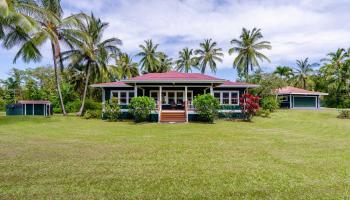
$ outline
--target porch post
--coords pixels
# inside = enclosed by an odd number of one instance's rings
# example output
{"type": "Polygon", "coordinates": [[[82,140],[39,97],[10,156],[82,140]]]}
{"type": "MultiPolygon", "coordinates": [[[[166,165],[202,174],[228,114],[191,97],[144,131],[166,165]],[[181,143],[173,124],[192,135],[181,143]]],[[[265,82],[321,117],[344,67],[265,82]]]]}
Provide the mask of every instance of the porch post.
{"type": "Polygon", "coordinates": [[[213,85],[211,85],[210,88],[210,93],[213,97],[214,96],[213,89],[213,85]]]}
{"type": "Polygon", "coordinates": [[[188,121],[188,103],[187,90],[187,86],[185,86],[185,93],[184,97],[185,107],[186,121],[187,123],[188,121]]]}
{"type": "Polygon", "coordinates": [[[26,115],[26,107],[27,107],[25,103],[24,105],[24,115],[26,115]]]}
{"type": "Polygon", "coordinates": [[[32,115],[34,115],[34,102],[33,105],[32,111],[33,111],[32,115]]]}
{"type": "Polygon", "coordinates": [[[45,113],[46,109],[46,104],[44,104],[43,107],[44,116],[46,116],[46,111],[45,113]]]}
{"type": "Polygon", "coordinates": [[[102,112],[105,112],[105,90],[106,89],[102,88],[102,112]]]}
{"type": "Polygon", "coordinates": [[[159,86],[159,94],[158,94],[159,96],[158,100],[159,98],[159,105],[158,103],[159,108],[158,111],[159,109],[158,114],[158,122],[160,122],[162,107],[162,86],[159,86]]]}
{"type": "Polygon", "coordinates": [[[289,103],[290,105],[289,106],[291,110],[292,107],[292,97],[290,93],[289,98],[289,103]]]}
{"type": "Polygon", "coordinates": [[[137,93],[137,87],[135,82],[134,89],[134,96],[137,97],[138,96],[137,93]]]}

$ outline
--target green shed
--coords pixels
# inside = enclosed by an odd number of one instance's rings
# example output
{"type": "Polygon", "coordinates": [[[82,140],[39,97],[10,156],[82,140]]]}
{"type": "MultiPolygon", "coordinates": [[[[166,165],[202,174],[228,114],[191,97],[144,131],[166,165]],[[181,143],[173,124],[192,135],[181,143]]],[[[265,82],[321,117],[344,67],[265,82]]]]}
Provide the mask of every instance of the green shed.
{"type": "Polygon", "coordinates": [[[21,100],[16,104],[12,104],[6,105],[6,114],[7,116],[16,115],[37,115],[48,116],[52,115],[52,106],[50,101],[40,100],[21,100]]]}
{"type": "Polygon", "coordinates": [[[277,95],[279,98],[281,102],[281,108],[300,109],[319,109],[321,106],[321,97],[329,94],[325,93],[306,90],[289,86],[287,87],[281,88],[277,91],[277,95]]]}

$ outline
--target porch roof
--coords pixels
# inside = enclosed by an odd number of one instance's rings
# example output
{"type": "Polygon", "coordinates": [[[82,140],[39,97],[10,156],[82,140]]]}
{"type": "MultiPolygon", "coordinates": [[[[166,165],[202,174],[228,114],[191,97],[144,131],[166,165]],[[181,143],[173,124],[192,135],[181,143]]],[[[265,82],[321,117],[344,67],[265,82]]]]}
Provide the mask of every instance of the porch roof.
{"type": "Polygon", "coordinates": [[[46,100],[19,100],[18,103],[21,104],[51,104],[51,102],[46,100]]]}
{"type": "Polygon", "coordinates": [[[288,86],[286,87],[284,87],[277,90],[277,94],[279,95],[286,94],[292,94],[309,95],[328,95],[328,93],[325,93],[313,91],[306,90],[299,88],[288,86]]]}
{"type": "Polygon", "coordinates": [[[184,73],[172,71],[164,73],[150,73],[135,77],[128,80],[124,80],[123,82],[128,83],[214,83],[221,84],[226,81],[224,79],[220,79],[215,77],[203,74],[197,73],[184,73]]]}

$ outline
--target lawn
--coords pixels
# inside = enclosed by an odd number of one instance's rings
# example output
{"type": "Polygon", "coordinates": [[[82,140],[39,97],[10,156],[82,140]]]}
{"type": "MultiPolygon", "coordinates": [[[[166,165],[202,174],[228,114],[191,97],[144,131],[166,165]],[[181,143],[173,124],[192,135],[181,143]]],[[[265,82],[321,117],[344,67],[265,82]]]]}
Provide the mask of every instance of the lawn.
{"type": "Polygon", "coordinates": [[[350,199],[350,121],[336,118],[337,112],[333,110],[311,111],[284,110],[273,114],[271,118],[255,118],[252,123],[219,120],[214,124],[140,124],[136,125],[131,122],[105,122],[101,120],[86,120],[71,116],[66,118],[58,116],[49,118],[37,117],[8,117],[0,116],[0,199],[7,199],[180,199],[350,199]]]}

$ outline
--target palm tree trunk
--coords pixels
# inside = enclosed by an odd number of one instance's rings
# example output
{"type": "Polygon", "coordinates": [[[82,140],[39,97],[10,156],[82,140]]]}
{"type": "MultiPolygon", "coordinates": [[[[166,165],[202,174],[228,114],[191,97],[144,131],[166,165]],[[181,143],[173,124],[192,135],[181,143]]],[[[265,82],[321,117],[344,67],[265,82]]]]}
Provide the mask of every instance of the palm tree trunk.
{"type": "Polygon", "coordinates": [[[84,92],[83,93],[82,102],[79,112],[78,111],[77,116],[82,116],[85,104],[85,102],[87,91],[89,81],[90,73],[90,64],[88,61],[87,66],[88,68],[87,73],[87,74],[85,82],[84,92]]]}
{"type": "Polygon", "coordinates": [[[54,66],[55,79],[56,83],[56,88],[58,93],[61,109],[64,116],[67,116],[66,110],[65,109],[62,95],[61,90],[60,83],[60,79],[57,67],[57,59],[56,52],[57,54],[56,50],[57,46],[56,48],[55,44],[51,43],[53,56],[54,66]]]}

